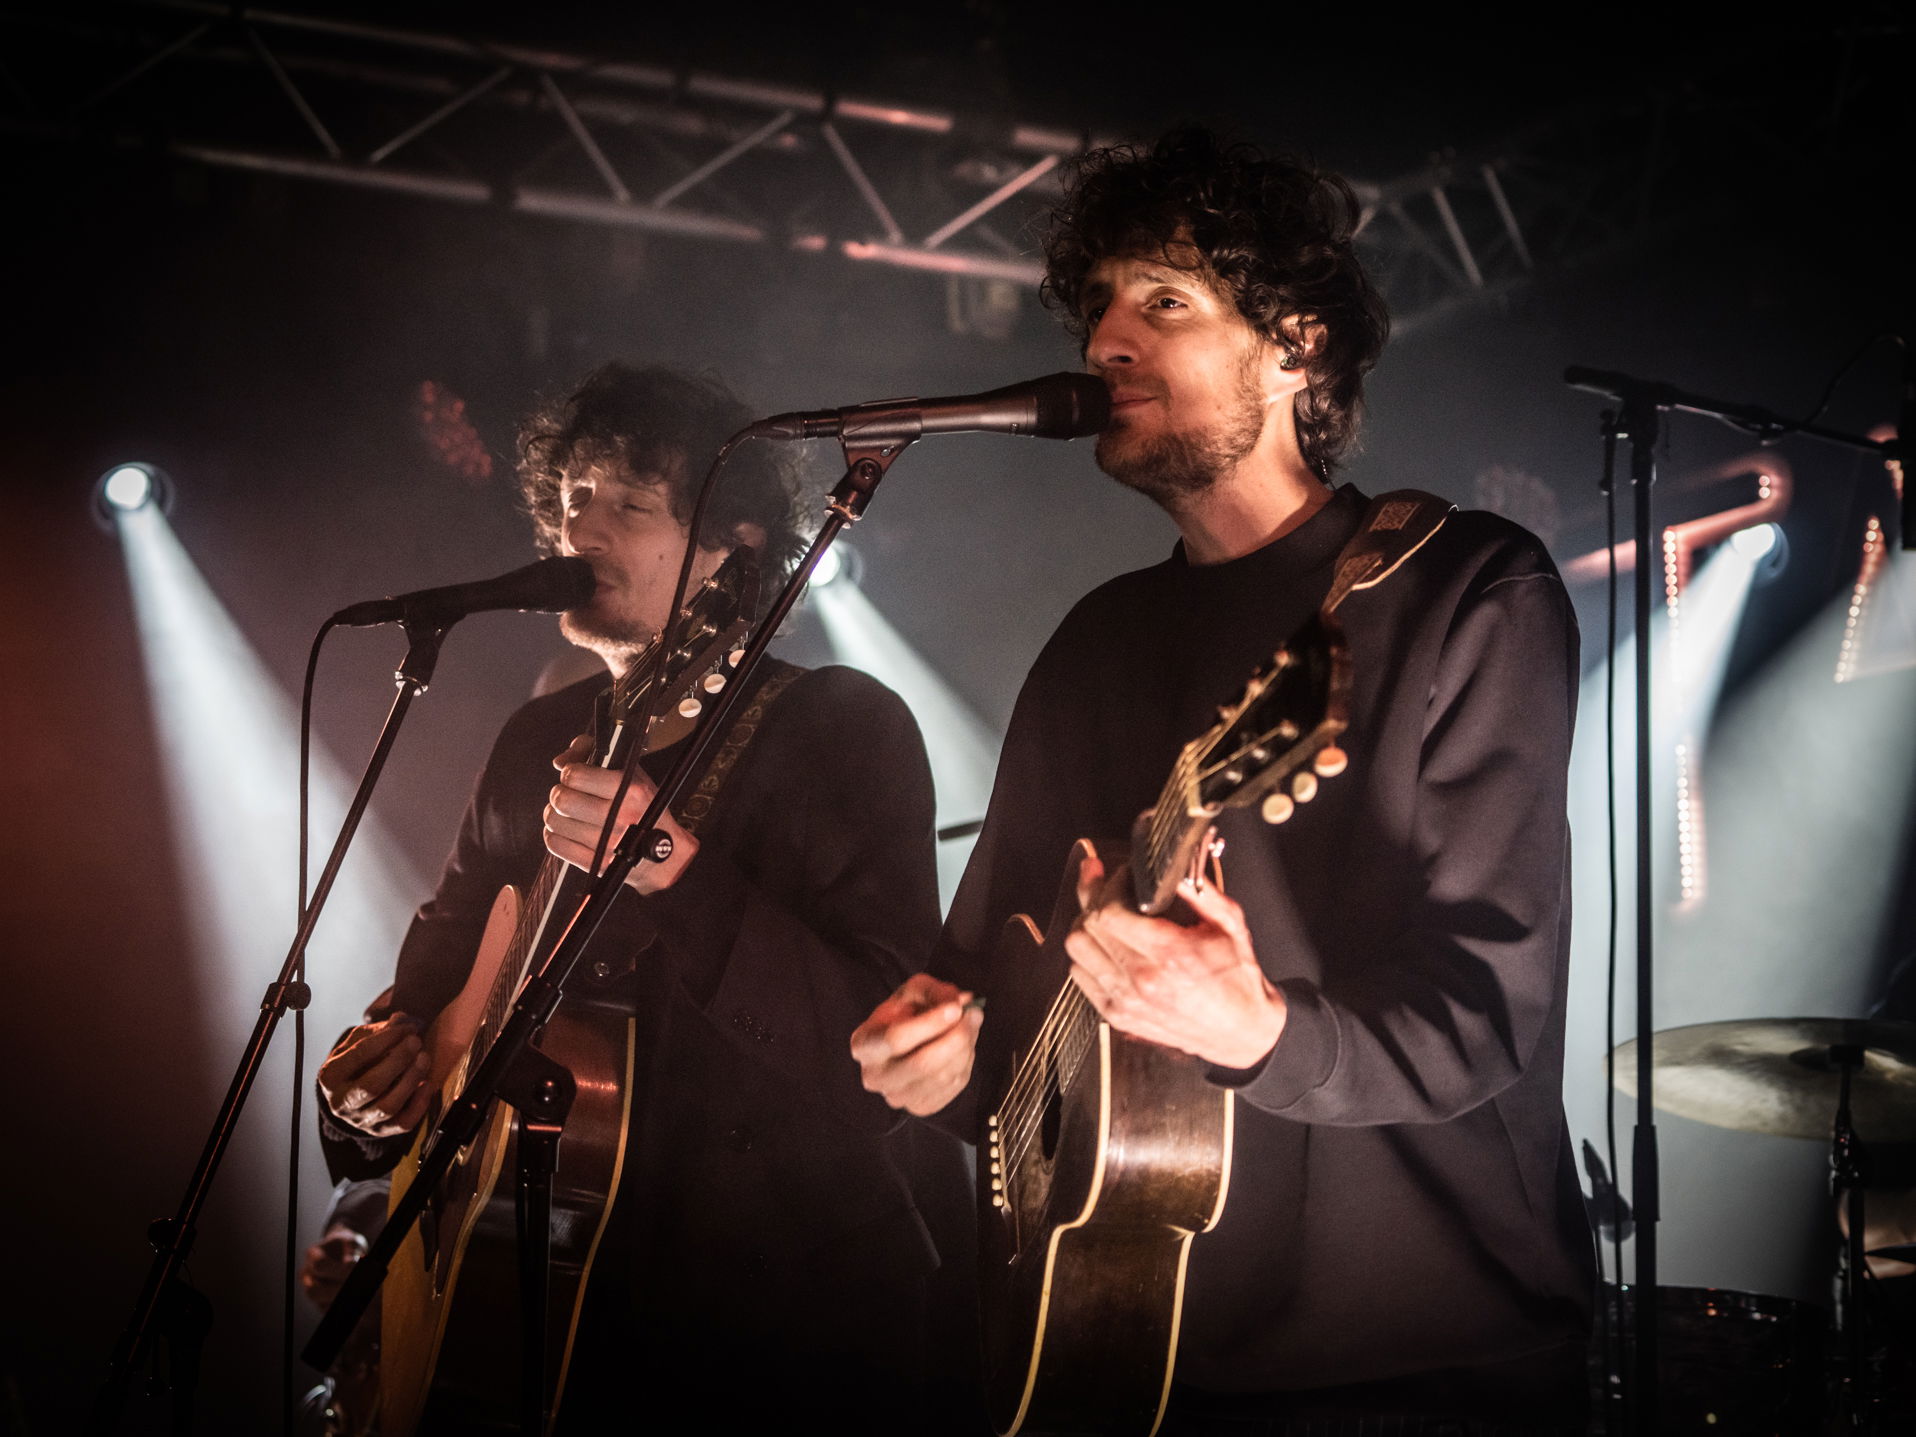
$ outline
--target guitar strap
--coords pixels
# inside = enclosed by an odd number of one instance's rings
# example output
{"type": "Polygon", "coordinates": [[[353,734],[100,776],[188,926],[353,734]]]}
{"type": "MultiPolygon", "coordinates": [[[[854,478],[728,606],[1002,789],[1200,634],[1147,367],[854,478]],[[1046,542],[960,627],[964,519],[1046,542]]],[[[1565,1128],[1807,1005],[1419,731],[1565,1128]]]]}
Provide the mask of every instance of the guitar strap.
{"type": "Polygon", "coordinates": [[[687,833],[696,834],[700,823],[708,816],[727,779],[756,734],[770,706],[787,687],[806,672],[805,668],[767,657],[762,663],[763,677],[749,700],[732,721],[722,741],[713,752],[697,782],[678,807],[676,817],[687,833]]]}
{"type": "Polygon", "coordinates": [[[1351,593],[1375,587],[1391,575],[1442,527],[1455,505],[1427,492],[1407,489],[1387,492],[1372,498],[1356,532],[1339,554],[1330,589],[1321,610],[1329,616],[1351,593]]]}

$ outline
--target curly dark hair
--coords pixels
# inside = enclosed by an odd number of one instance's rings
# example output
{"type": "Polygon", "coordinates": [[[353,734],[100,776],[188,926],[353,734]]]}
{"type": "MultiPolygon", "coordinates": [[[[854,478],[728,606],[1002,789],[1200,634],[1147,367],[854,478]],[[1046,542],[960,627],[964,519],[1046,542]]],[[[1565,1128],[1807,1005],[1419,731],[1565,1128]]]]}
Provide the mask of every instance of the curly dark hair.
{"type": "Polygon", "coordinates": [[[1238,310],[1266,339],[1284,344],[1283,323],[1293,318],[1322,329],[1319,345],[1306,361],[1307,388],[1295,399],[1296,428],[1304,459],[1327,480],[1356,435],[1365,376],[1375,364],[1389,331],[1388,313],[1354,253],[1352,239],[1360,206],[1343,178],[1285,156],[1267,155],[1247,143],[1224,141],[1208,130],[1190,127],[1172,131],[1151,147],[1117,146],[1090,151],[1077,162],[1046,238],[1044,294],[1083,344],[1090,338],[1082,307],[1083,290],[1095,264],[1110,257],[1152,257],[1182,270],[1207,269],[1233,297],[1238,310]]]}
{"type": "MultiPolygon", "coordinates": [[[[592,372],[569,397],[545,402],[522,422],[518,438],[519,487],[542,552],[557,552],[561,538],[563,481],[575,468],[601,460],[615,460],[638,474],[663,473],[671,476],[671,512],[686,524],[710,459],[726,439],[753,420],[751,412],[720,381],[660,366],[639,366],[613,361],[592,372]]],[[[749,442],[735,450],[708,503],[699,543],[708,549],[728,546],[741,523],[760,526],[767,536],[758,557],[767,595],[788,576],[806,550],[799,476],[783,448],[749,442]]]]}

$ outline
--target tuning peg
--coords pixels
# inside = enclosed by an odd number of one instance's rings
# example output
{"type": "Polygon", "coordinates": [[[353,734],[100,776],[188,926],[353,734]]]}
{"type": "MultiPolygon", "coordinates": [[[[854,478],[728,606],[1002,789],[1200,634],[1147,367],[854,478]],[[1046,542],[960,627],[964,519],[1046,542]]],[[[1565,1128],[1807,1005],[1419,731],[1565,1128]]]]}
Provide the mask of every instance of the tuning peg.
{"type": "Polygon", "coordinates": [[[702,704],[697,698],[687,697],[678,704],[678,711],[681,716],[688,719],[695,718],[702,712],[702,704]]]}
{"type": "Polygon", "coordinates": [[[1291,793],[1298,803],[1307,803],[1313,800],[1318,790],[1318,780],[1315,774],[1309,771],[1300,771],[1292,776],[1291,793]]]}
{"type": "Polygon", "coordinates": [[[1319,776],[1327,778],[1338,776],[1348,767],[1348,756],[1345,751],[1333,745],[1320,750],[1313,759],[1313,768],[1319,776]]]}
{"type": "Polygon", "coordinates": [[[727,654],[726,661],[729,666],[733,667],[737,667],[741,660],[743,655],[743,647],[733,649],[727,654]]]}
{"type": "Polygon", "coordinates": [[[1292,815],[1296,807],[1290,796],[1280,791],[1272,791],[1264,800],[1260,809],[1261,817],[1269,824],[1276,825],[1287,821],[1292,815]]]}
{"type": "Polygon", "coordinates": [[[726,686],[727,678],[723,673],[715,672],[705,676],[701,682],[701,687],[707,694],[715,694],[719,692],[726,686]]]}

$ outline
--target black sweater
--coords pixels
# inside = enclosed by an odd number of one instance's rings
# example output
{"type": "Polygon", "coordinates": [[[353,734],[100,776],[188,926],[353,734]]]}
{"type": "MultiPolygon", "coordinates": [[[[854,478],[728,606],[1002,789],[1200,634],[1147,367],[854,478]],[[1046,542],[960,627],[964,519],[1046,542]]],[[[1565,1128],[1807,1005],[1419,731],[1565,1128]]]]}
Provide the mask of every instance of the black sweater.
{"type": "MultiPolygon", "coordinates": [[[[761,1431],[759,1403],[777,1413],[842,1411],[846,1385],[910,1381],[921,1358],[926,1283],[939,1261],[912,1184],[962,1191],[966,1181],[955,1145],[929,1145],[861,1086],[847,1047],[850,1031],[908,974],[924,966],[937,931],[931,775],[914,719],[898,697],[863,673],[832,666],[805,674],[777,697],[699,829],[700,851],[673,888],[642,898],[624,891],[579,967],[636,960],[620,983],[637,1019],[637,1052],[627,1166],[590,1292],[564,1411],[575,1424],[635,1401],[633,1392],[735,1382],[740,1352],[750,1351],[761,1382],[714,1407],[713,1430],[761,1431]],[[807,1373],[802,1397],[777,1379],[807,1373]]],[[[600,677],[533,701],[507,720],[481,776],[435,895],[419,910],[398,959],[394,1007],[430,1020],[459,990],[499,885],[528,883],[544,858],[540,813],[555,776],[550,760],[587,728],[600,677]]],[[[408,1141],[357,1138],[321,1117],[334,1175],[364,1176],[388,1168],[408,1141]]],[[[668,749],[645,763],[660,772],[675,755],[668,749]]]]}
{"type": "MultiPolygon", "coordinates": [[[[1588,1329],[1594,1265],[1560,1099],[1569,921],[1566,776],[1578,671],[1575,621],[1557,573],[1536,539],[1490,514],[1458,512],[1399,572],[1341,606],[1354,669],[1347,770],[1281,828],[1235,809],[1222,817],[1224,887],[1245,908],[1261,964],[1289,1001],[1289,1023],[1271,1056],[1252,1072],[1212,1072],[1240,1094],[1230,1195],[1219,1226],[1192,1245],[1178,1369],[1179,1382],[1220,1394],[1335,1389],[1411,1375],[1535,1360],[1563,1372],[1588,1329]]],[[[1194,567],[1181,556],[1110,581],[1077,604],[1035,662],[1013,714],[985,827],[948,922],[942,961],[955,979],[988,994],[1026,987],[985,960],[1010,914],[1047,918],[1074,838],[1121,839],[1154,799],[1175,757],[1326,595],[1336,554],[1355,530],[1366,501],[1348,485],[1298,530],[1235,562],[1194,567]]],[[[947,1111],[969,1123],[979,1094],[947,1111]]],[[[1012,1039],[987,1018],[982,1042],[1012,1039]]]]}

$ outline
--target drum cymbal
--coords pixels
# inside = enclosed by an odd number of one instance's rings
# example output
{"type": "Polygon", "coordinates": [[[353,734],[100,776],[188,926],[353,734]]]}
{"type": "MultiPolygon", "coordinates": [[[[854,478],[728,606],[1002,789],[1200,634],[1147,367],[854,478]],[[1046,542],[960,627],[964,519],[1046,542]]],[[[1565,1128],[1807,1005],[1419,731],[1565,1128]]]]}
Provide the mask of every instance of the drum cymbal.
{"type": "MultiPolygon", "coordinates": [[[[1862,1065],[1851,1078],[1851,1110],[1855,1128],[1864,1141],[1916,1142],[1916,1023],[1818,1018],[1722,1021],[1663,1030],[1652,1037],[1656,1107],[1707,1124],[1750,1132],[1826,1140],[1830,1137],[1839,1095],[1839,1072],[1828,1060],[1831,1045],[1857,1045],[1865,1049],[1862,1065]]],[[[1633,1038],[1614,1051],[1614,1082],[1625,1093],[1636,1095],[1637,1043],[1633,1038]]]]}

